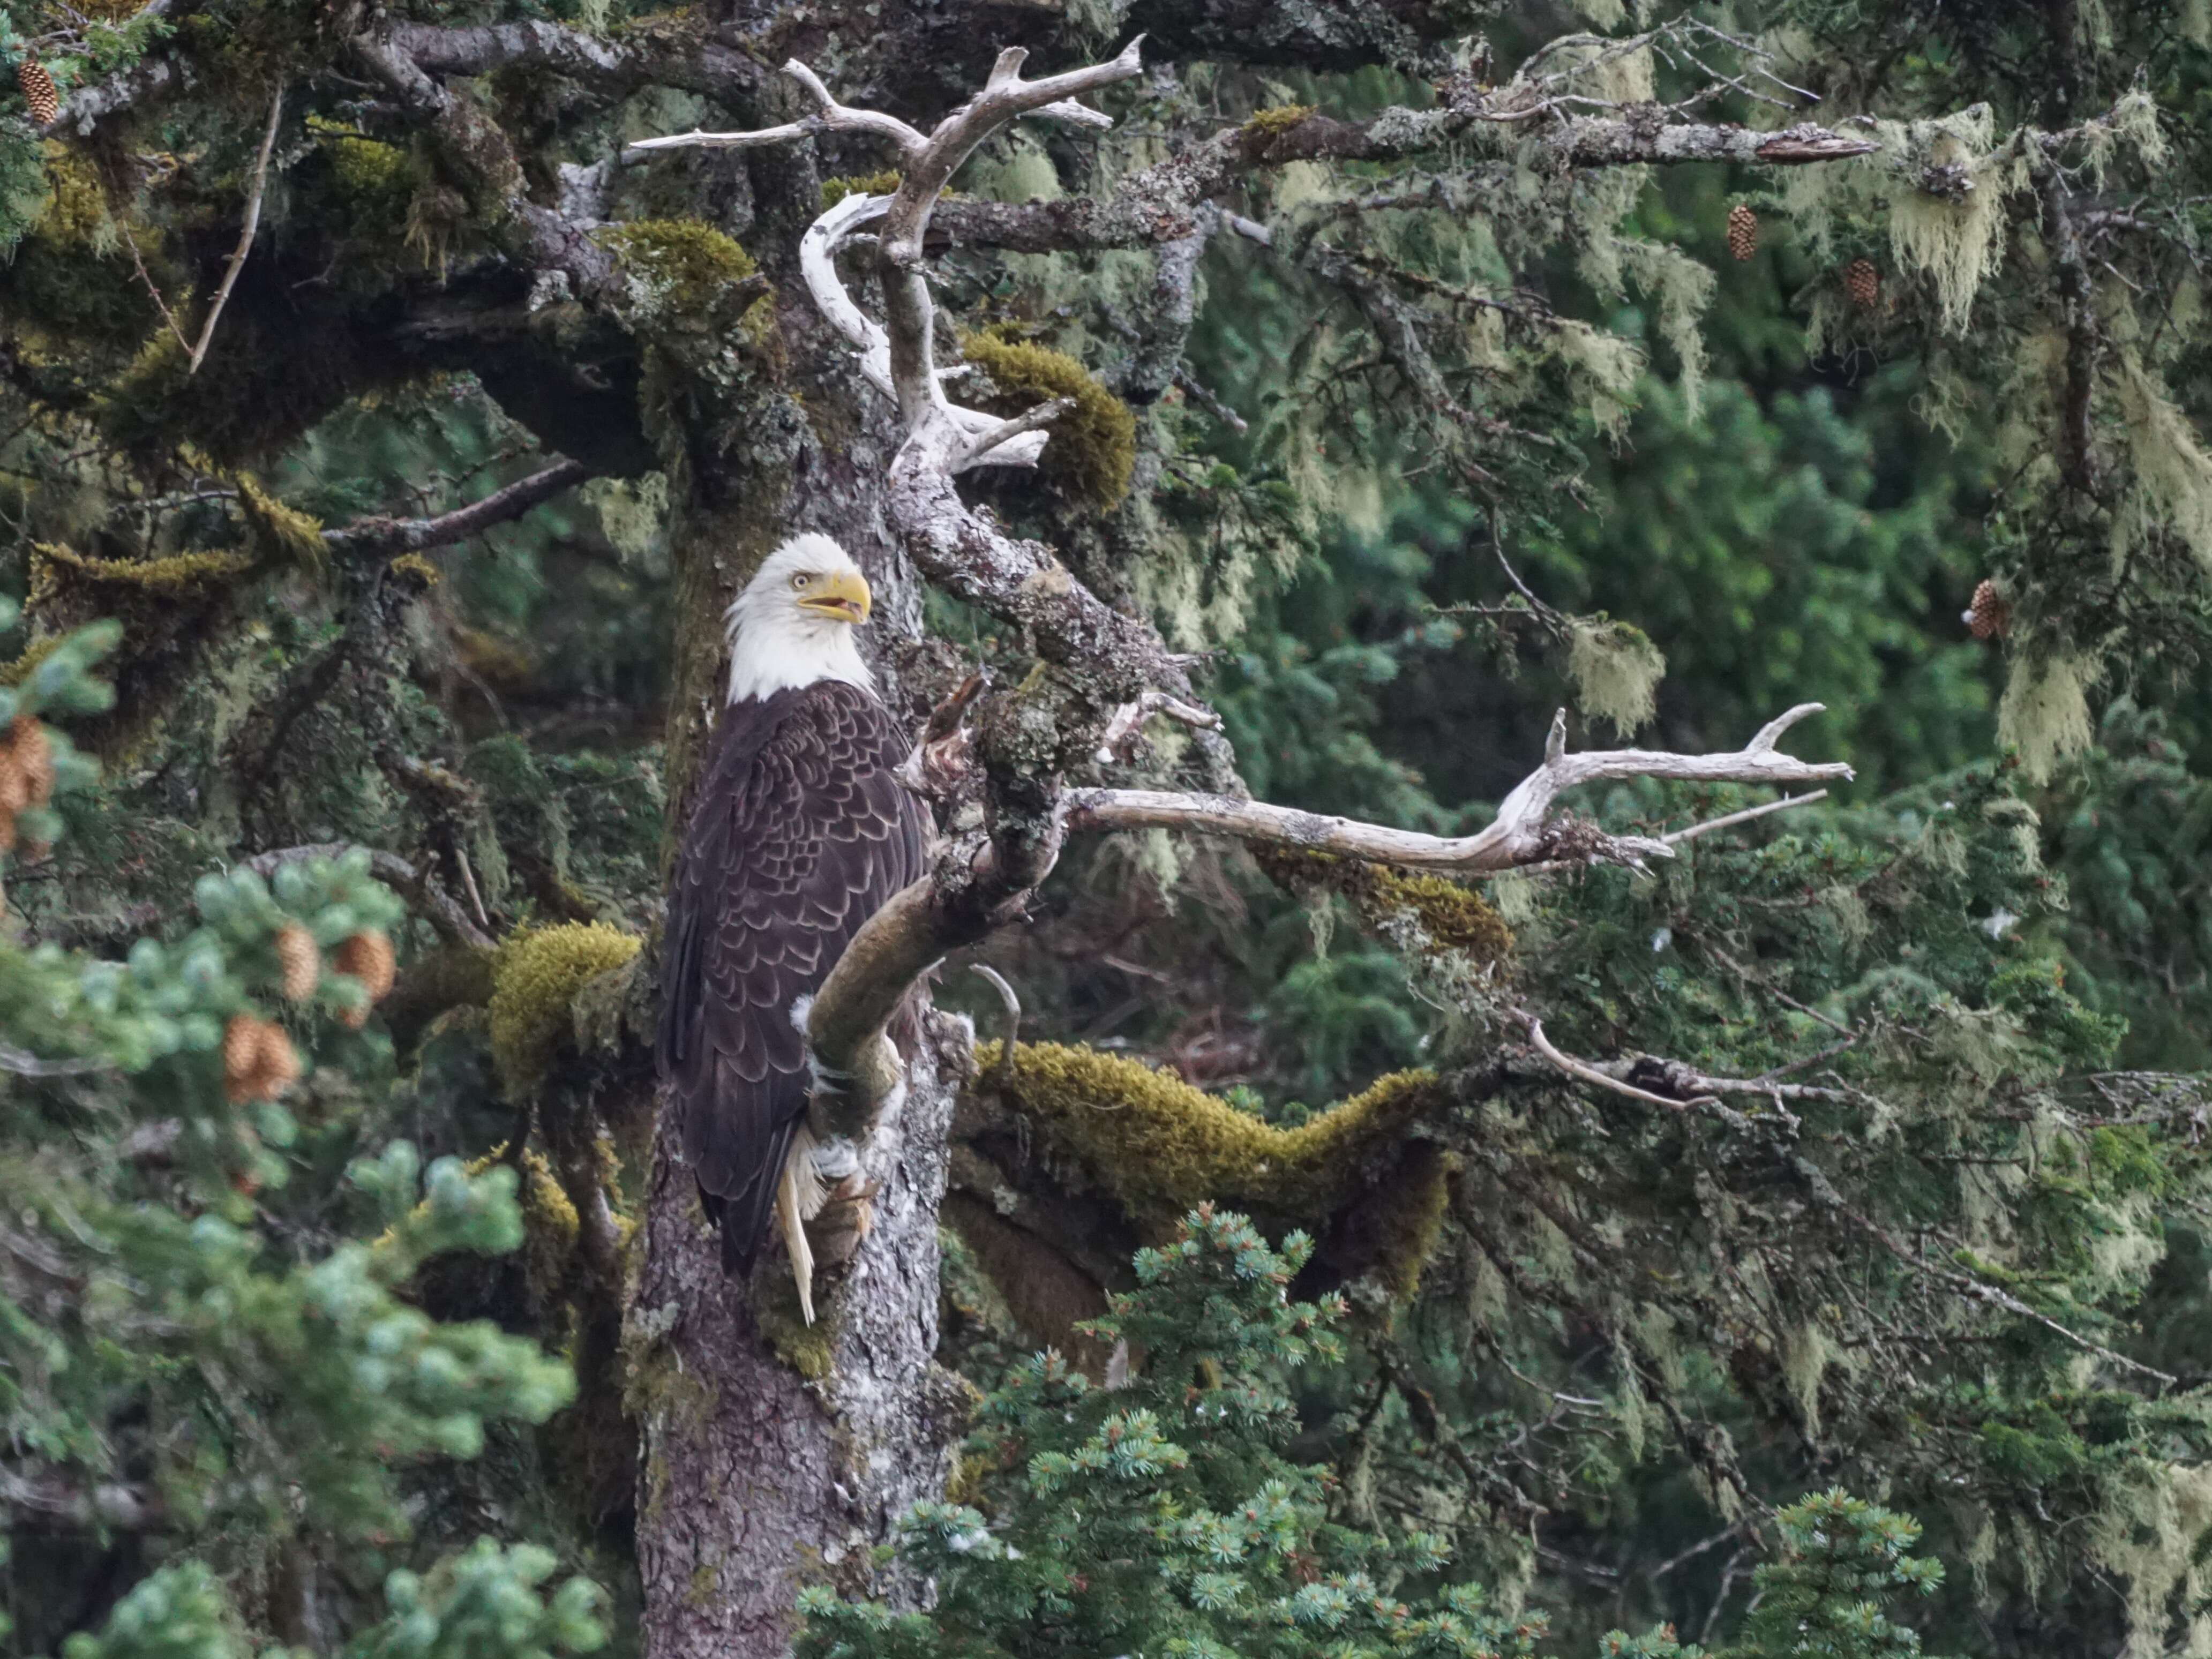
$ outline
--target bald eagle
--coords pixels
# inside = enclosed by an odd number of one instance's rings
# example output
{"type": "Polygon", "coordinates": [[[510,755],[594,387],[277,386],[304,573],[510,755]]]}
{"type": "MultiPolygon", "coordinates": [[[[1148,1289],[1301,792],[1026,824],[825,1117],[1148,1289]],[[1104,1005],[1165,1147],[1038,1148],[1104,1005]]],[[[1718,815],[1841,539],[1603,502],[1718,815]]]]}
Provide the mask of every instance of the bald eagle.
{"type": "Polygon", "coordinates": [[[860,568],[834,539],[811,532],[794,537],[772,553],[727,612],[732,662],[728,690],[677,863],[669,899],[659,1061],[705,1209],[720,1231],[725,1272],[749,1273],[775,1214],[789,1251],[805,1315],[811,1322],[811,1260],[801,1224],[822,1204],[805,1122],[811,1081],[805,1026],[812,998],[864,922],[922,872],[929,823],[921,802],[894,777],[911,744],[879,699],[854,641],[871,609],[871,591],[860,568]]]}

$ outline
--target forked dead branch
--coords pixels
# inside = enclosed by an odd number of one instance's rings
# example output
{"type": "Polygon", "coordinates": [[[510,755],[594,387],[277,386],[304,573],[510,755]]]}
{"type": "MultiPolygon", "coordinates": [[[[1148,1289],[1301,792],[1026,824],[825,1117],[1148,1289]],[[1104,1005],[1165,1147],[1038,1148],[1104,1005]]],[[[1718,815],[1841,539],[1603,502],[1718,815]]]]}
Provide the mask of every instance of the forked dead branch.
{"type": "MultiPolygon", "coordinates": [[[[893,900],[858,936],[813,1003],[808,1032],[818,1060],[844,1085],[817,1100],[822,1128],[862,1137],[900,1080],[884,1026],[913,984],[947,952],[981,939],[1050,873],[1067,831],[1165,829],[1470,877],[1556,862],[1644,864],[1673,855],[1672,839],[1565,829],[1553,810],[1562,793],[1586,783],[1638,778],[1790,787],[1850,778],[1848,765],[1801,761],[1778,748],[1781,735],[1820,708],[1804,703],[1772,720],[1739,751],[1698,756],[1630,749],[1569,754],[1563,710],[1541,764],[1509,794],[1493,823],[1475,836],[1447,839],[1252,801],[1237,781],[1214,716],[1193,691],[1182,664],[1148,623],[1104,605],[1041,543],[1014,538],[963,501],[954,479],[973,465],[1035,465],[1062,409],[1059,399],[1006,421],[951,404],[945,393],[923,250],[942,194],[962,164],[989,137],[1027,115],[1097,129],[1111,120],[1072,100],[1139,73],[1139,40],[1111,60],[1036,81],[1023,79],[1024,51],[1002,52],[982,90],[926,135],[892,116],[842,105],[805,64],[785,65],[819,107],[805,119],[749,133],[684,133],[634,146],[634,151],[783,144],[831,131],[872,134],[890,144],[902,178],[892,196],[848,196],[820,216],[802,244],[802,271],[813,302],[857,352],[861,375],[896,403],[907,434],[890,468],[891,517],[919,568],[944,589],[1030,635],[1050,671],[1051,716],[1070,730],[1043,759],[1003,740],[1021,699],[1039,696],[1034,684],[985,696],[970,711],[971,743],[937,744],[933,776],[951,752],[980,788],[988,830],[957,834],[940,850],[933,873],[893,900]],[[1067,771],[1113,763],[1153,713],[1198,731],[1225,787],[1206,792],[1066,787],[1067,771]],[[857,304],[838,269],[839,256],[872,234],[885,313],[880,324],[857,304]]],[[[1668,110],[1653,122],[1612,123],[1567,108],[1496,110],[1469,105],[1427,125],[1552,115],[1578,153],[1595,148],[1620,161],[1737,155],[1794,164],[1862,155],[1870,146],[1809,128],[1779,135],[1699,127],[1668,110]],[[1614,141],[1593,128],[1635,125],[1614,141]]],[[[1315,154],[1364,154],[1365,141],[1322,146],[1315,154]]],[[[1340,138],[1347,130],[1316,116],[1310,122],[1340,138]]],[[[1226,167],[1206,180],[1208,193],[1229,182],[1226,167]]]]}

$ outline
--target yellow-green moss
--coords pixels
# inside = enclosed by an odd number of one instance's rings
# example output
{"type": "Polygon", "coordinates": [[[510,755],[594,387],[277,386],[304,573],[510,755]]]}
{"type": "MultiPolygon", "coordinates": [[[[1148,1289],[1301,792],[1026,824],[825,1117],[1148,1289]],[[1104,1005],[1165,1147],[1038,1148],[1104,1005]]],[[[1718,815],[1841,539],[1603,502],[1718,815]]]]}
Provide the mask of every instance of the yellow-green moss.
{"type": "Polygon", "coordinates": [[[392,574],[418,582],[426,591],[443,581],[443,573],[429,560],[419,552],[410,552],[392,559],[387,568],[392,574]]]}
{"type": "Polygon", "coordinates": [[[823,179],[820,188],[820,207],[823,212],[854,194],[888,195],[896,191],[902,181],[902,175],[895,170],[886,170],[870,174],[836,176],[823,179]]]}
{"type": "Polygon", "coordinates": [[[403,148],[357,135],[339,123],[310,115],[307,129],[316,137],[328,159],[337,191],[355,210],[380,221],[398,222],[413,192],[415,180],[408,154],[403,148]]]}
{"type": "Polygon", "coordinates": [[[963,338],[963,356],[988,374],[998,390],[996,412],[1012,416],[1054,398],[1072,397],[1076,406],[1053,422],[1039,471],[1078,502],[1102,511],[1116,504],[1127,491],[1135,457],[1135,425],[1133,413],[1070,356],[1013,337],[1011,325],[999,325],[963,338]]]}
{"type": "Polygon", "coordinates": [[[756,274],[758,268],[750,255],[733,239],[702,221],[694,219],[639,220],[597,232],[597,239],[617,252],[626,264],[666,283],[678,305],[706,305],[718,289],[756,274]]]}
{"type": "Polygon", "coordinates": [[[527,1093],[539,1084],[563,1036],[572,1029],[571,1002],[590,979],[626,963],[639,951],[641,940],[611,927],[597,923],[562,925],[519,935],[501,948],[494,971],[489,1026],[494,1058],[507,1088],[516,1096],[527,1093]]]}
{"type": "Polygon", "coordinates": [[[823,1308],[822,1286],[817,1282],[817,1319],[811,1326],[805,1322],[798,1300],[795,1283],[789,1267],[779,1259],[770,1262],[765,1273],[755,1281],[751,1304],[757,1326],[781,1359],[809,1382],[820,1382],[829,1377],[835,1366],[829,1312],[823,1308]]]}
{"type": "Polygon", "coordinates": [[[0,684],[16,685],[27,679],[49,654],[60,645],[64,635],[57,634],[40,638],[31,642],[19,656],[10,662],[0,667],[0,684]]]}
{"type": "Polygon", "coordinates": [[[517,691],[526,686],[534,677],[535,665],[528,652],[518,646],[477,629],[464,627],[455,629],[454,646],[461,663],[471,674],[496,691],[517,691]]]}
{"type": "Polygon", "coordinates": [[[33,235],[58,249],[105,249],[110,242],[120,244],[108,211],[105,193],[92,167],[60,142],[49,141],[44,147],[48,197],[32,228],[33,235]]]}
{"type": "Polygon", "coordinates": [[[1315,114],[1316,106],[1305,105],[1287,105],[1263,109],[1250,116],[1242,130],[1258,137],[1263,144],[1304,122],[1315,114]]]}
{"type": "Polygon", "coordinates": [[[520,1160],[522,1183],[520,1197],[526,1228],[525,1269],[532,1289],[543,1302],[552,1302],[566,1277],[581,1228],[577,1211],[542,1154],[532,1149],[524,1152],[520,1160]]]}
{"type": "Polygon", "coordinates": [[[319,520],[288,506],[263,489],[251,475],[241,473],[235,477],[240,507],[246,522],[250,544],[259,557],[275,565],[298,567],[322,574],[327,569],[327,549],[319,520]]]}
{"type": "MultiPolygon", "coordinates": [[[[1189,1085],[1170,1070],[1154,1070],[1137,1061],[1060,1044],[1024,1044],[1016,1048],[1010,1092],[1032,1124],[1135,1212],[1159,1220],[1206,1200],[1256,1201],[1288,1216],[1319,1216],[1331,1211],[1350,1195],[1365,1158],[1436,1103],[1436,1077],[1425,1070],[1393,1073],[1292,1129],[1273,1126],[1189,1085]]],[[[987,1077],[997,1064],[999,1043],[978,1045],[976,1060],[987,1077]]]]}
{"type": "Polygon", "coordinates": [[[1480,894],[1457,883],[1433,875],[1404,873],[1385,866],[1303,849],[1273,848],[1257,850],[1255,859],[1273,879],[1294,892],[1323,890],[1345,893],[1371,921],[1409,914],[1436,947],[1462,951],[1480,964],[1502,960],[1512,949],[1515,937],[1502,916],[1480,894]]]}
{"type": "Polygon", "coordinates": [[[51,599],[65,580],[79,580],[113,588],[134,589],[148,596],[174,598],[222,585],[252,569],[253,560],[240,553],[220,551],[185,553],[149,561],[113,560],[80,554],[63,544],[33,544],[27,599],[34,610],[51,599]]]}

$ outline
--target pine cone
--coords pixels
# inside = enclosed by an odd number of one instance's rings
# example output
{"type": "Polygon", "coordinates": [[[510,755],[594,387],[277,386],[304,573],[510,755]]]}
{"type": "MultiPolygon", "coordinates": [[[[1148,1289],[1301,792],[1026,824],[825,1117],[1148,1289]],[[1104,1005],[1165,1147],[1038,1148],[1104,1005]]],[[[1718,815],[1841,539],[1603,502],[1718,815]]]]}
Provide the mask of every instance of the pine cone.
{"type": "Polygon", "coordinates": [[[58,92],[50,74],[40,62],[27,55],[19,63],[16,73],[19,85],[33,125],[45,126],[56,119],[59,112],[58,92]]]}
{"type": "Polygon", "coordinates": [[[1739,262],[1749,260],[1756,252],[1759,236],[1759,222],[1756,214],[1747,204],[1738,204],[1731,209],[1727,220],[1727,243],[1732,257],[1739,262]]]}
{"type": "Polygon", "coordinates": [[[1880,273],[1871,260],[1861,257],[1850,262],[1843,270],[1843,281],[1846,292],[1854,304],[1863,310],[1872,309],[1880,296],[1880,273]]]}
{"type": "Polygon", "coordinates": [[[2009,625],[2009,607],[2000,594],[1994,582],[1985,579],[1978,584],[1972,596],[1967,618],[1970,629],[1975,638],[1984,640],[2002,636],[2009,625]]]}
{"type": "Polygon", "coordinates": [[[10,746],[0,742],[0,814],[11,818],[31,804],[32,781],[29,773],[10,746]]]}
{"type": "Polygon", "coordinates": [[[283,995],[291,1001],[303,1001],[312,996],[321,975],[321,954],[308,930],[297,923],[289,923],[278,931],[273,944],[281,967],[283,995]]]}
{"type": "Polygon", "coordinates": [[[56,776],[52,744],[41,723],[28,715],[20,715],[10,724],[6,746],[27,789],[27,804],[34,806],[42,805],[51,798],[56,776]]]}
{"type": "Polygon", "coordinates": [[[226,1029],[222,1047],[227,1097],[234,1103],[272,1099],[289,1087],[300,1076],[300,1060],[283,1029],[249,1013],[234,1016],[226,1029]]]}
{"type": "Polygon", "coordinates": [[[240,1014],[233,1017],[226,1026],[222,1049],[227,1092],[234,1101],[251,1097],[239,1093],[242,1081],[251,1074],[259,1051],[261,1022],[252,1015],[240,1014]]]}
{"type": "Polygon", "coordinates": [[[389,939],[380,931],[370,929],[356,933],[341,943],[333,953],[332,963],[337,971],[352,976],[362,981],[371,1003],[381,1000],[390,991],[395,980],[395,954],[389,939]]]}

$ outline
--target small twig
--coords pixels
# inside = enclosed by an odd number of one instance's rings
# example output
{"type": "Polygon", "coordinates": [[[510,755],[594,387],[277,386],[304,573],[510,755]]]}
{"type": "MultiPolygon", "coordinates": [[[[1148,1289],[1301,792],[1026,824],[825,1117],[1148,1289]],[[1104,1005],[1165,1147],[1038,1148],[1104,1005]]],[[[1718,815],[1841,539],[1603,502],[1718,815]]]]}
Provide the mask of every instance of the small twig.
{"type": "Polygon", "coordinates": [[[1666,834],[1660,838],[1668,845],[1678,845],[1711,833],[1773,813],[1826,799],[1829,792],[1824,788],[1794,796],[1787,796],[1666,834]]]}
{"type": "Polygon", "coordinates": [[[479,925],[488,929],[490,923],[465,851],[457,842],[454,849],[456,861],[472,909],[479,925]]]}
{"type": "Polygon", "coordinates": [[[127,225],[118,220],[117,226],[131,254],[137,276],[154,301],[167,326],[180,348],[190,350],[191,345],[159,289],[153,281],[145,266],[135,240],[127,225]]]}
{"type": "Polygon", "coordinates": [[[1632,1099],[1663,1107],[1678,1113],[1696,1106],[1718,1105],[1717,1098],[1707,1095],[1686,1101],[1673,1099],[1646,1091],[1612,1078],[1598,1068],[1559,1051],[1545,1035],[1540,1020],[1523,1011],[1516,1010],[1514,1017],[1522,1023],[1532,1045],[1560,1071],[1578,1079],[1632,1099]]]}
{"type": "Polygon", "coordinates": [[[195,374],[208,349],[218,320],[231,294],[256,235],[274,143],[277,134],[284,97],[281,88],[274,98],[257,160],[240,240],[230,260],[196,344],[191,348],[186,378],[195,374]]]}
{"type": "Polygon", "coordinates": [[[969,465],[1008,441],[1045,426],[1076,407],[1073,397],[1060,397],[1048,400],[969,439],[963,462],[969,465]]]}

